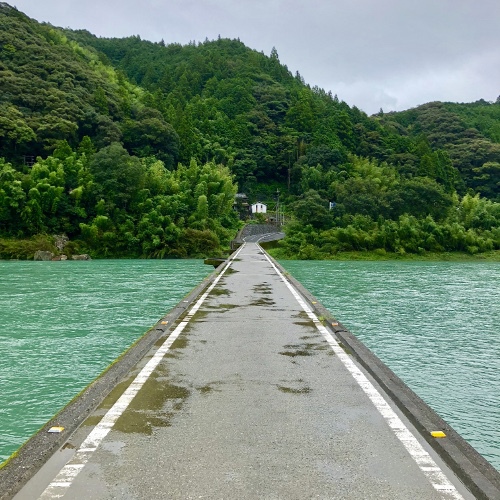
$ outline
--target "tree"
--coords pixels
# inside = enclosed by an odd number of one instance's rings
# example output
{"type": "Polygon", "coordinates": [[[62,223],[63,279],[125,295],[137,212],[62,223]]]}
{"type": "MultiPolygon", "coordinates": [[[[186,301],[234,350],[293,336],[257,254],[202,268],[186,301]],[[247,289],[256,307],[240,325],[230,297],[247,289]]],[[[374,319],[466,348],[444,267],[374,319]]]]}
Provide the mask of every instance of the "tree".
{"type": "Polygon", "coordinates": [[[300,199],[293,203],[292,208],[296,218],[304,225],[310,224],[313,227],[319,229],[324,229],[328,227],[332,224],[333,220],[332,216],[326,207],[326,203],[321,198],[317,192],[313,190],[309,190],[299,198],[300,199]]]}
{"type": "Polygon", "coordinates": [[[179,136],[171,125],[165,121],[162,115],[159,111],[149,108],[143,108],[135,114],[133,118],[125,121],[123,127],[123,137],[125,146],[136,155],[144,157],[145,156],[154,155],[165,163],[169,168],[173,168],[178,158],[179,152],[179,136]]]}
{"type": "Polygon", "coordinates": [[[144,184],[145,180],[145,170],[138,157],[130,156],[120,143],[114,143],[109,146],[102,149],[96,153],[89,166],[89,169],[94,178],[96,185],[96,193],[97,199],[102,196],[106,201],[110,210],[116,207],[122,209],[126,209],[135,193],[139,191],[144,184]]]}
{"type": "Polygon", "coordinates": [[[500,200],[500,162],[487,162],[480,166],[472,169],[473,175],[471,183],[475,190],[479,192],[483,196],[489,197],[494,200],[500,200]]]}
{"type": "Polygon", "coordinates": [[[453,198],[450,194],[446,193],[442,186],[430,179],[426,178],[416,178],[403,181],[398,190],[397,202],[394,205],[394,210],[399,214],[407,213],[419,217],[425,217],[429,215],[436,221],[442,220],[446,218],[450,209],[453,205],[453,198]]]}
{"type": "Polygon", "coordinates": [[[16,154],[21,154],[29,151],[28,145],[37,139],[35,133],[32,129],[26,122],[21,112],[16,107],[3,104],[0,107],[0,137],[2,146],[0,148],[0,155],[10,157],[16,154]]]}
{"type": "Polygon", "coordinates": [[[26,200],[26,194],[22,186],[21,176],[11,165],[0,158],[0,231],[5,235],[16,235],[21,231],[22,225],[20,214],[23,211],[26,200]]]}

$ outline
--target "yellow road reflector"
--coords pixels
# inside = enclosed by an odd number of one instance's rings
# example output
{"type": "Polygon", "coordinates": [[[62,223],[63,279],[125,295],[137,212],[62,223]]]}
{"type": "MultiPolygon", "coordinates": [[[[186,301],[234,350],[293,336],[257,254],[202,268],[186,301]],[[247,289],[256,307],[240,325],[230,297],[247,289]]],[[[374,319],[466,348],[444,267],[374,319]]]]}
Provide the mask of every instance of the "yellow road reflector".
{"type": "Polygon", "coordinates": [[[446,437],[446,434],[444,432],[440,431],[433,431],[432,433],[431,431],[431,436],[437,438],[442,438],[446,437]]]}
{"type": "Polygon", "coordinates": [[[60,426],[53,426],[55,427],[51,427],[48,431],[50,433],[60,433],[64,431],[64,427],[60,426]]]}

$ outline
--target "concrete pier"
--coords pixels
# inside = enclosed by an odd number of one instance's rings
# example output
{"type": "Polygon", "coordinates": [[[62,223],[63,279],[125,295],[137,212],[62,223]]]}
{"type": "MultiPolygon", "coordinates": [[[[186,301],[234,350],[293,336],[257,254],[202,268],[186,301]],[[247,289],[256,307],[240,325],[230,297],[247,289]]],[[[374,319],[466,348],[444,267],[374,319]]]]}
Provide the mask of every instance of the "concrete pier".
{"type": "MultiPolygon", "coordinates": [[[[104,499],[199,499],[296,499],[311,498],[334,499],[447,499],[496,498],[498,476],[478,457],[457,457],[458,463],[474,462],[463,474],[449,467],[427,433],[429,425],[446,426],[427,407],[420,410],[427,420],[421,427],[403,412],[377,381],[379,364],[371,371],[359,363],[347,343],[345,328],[326,314],[318,315],[318,304],[277,266],[257,244],[246,242],[209,282],[186,302],[185,312],[171,325],[166,319],[160,338],[146,356],[141,359],[73,434],[66,436],[63,444],[14,498],[21,500],[37,498],[104,499]]],[[[467,454],[467,446],[456,453],[467,454]]],[[[398,401],[411,397],[404,393],[398,401]]]]}

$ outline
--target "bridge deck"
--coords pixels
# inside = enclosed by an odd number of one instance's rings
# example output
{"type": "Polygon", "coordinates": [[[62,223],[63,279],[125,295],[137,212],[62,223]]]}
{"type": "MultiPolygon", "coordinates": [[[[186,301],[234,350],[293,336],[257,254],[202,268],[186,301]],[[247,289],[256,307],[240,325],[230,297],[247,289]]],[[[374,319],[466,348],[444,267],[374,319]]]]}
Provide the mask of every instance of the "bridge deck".
{"type": "Polygon", "coordinates": [[[257,244],[246,243],[205,298],[201,297],[187,317],[179,323],[156,355],[151,354],[104,402],[97,411],[15,498],[56,498],[63,494],[72,499],[246,498],[287,499],[317,498],[356,499],[370,498],[405,499],[472,498],[427,446],[406,433],[409,424],[401,420],[341,348],[294,294],[257,244]],[[118,395],[128,386],[122,398],[113,406],[118,395]],[[128,392],[139,391],[133,400],[128,392]]]}

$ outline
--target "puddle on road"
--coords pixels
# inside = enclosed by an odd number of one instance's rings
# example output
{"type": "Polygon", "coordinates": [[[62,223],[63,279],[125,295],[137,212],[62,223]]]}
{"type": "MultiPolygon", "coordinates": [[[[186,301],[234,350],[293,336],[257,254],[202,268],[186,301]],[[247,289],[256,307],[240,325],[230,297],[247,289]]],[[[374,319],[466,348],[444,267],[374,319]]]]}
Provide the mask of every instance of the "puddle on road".
{"type": "Polygon", "coordinates": [[[217,388],[224,383],[219,381],[218,381],[216,382],[211,382],[201,387],[197,387],[197,389],[200,393],[205,395],[211,393],[215,391],[220,393],[220,389],[217,388]]]}
{"type": "Polygon", "coordinates": [[[186,326],[184,331],[186,331],[186,328],[191,327],[191,323],[198,322],[203,322],[204,319],[208,316],[209,312],[205,310],[199,310],[195,312],[190,321],[186,326]]]}
{"type": "Polygon", "coordinates": [[[208,296],[219,296],[223,295],[228,296],[231,294],[230,290],[229,290],[225,288],[214,288],[210,293],[208,296]]]}
{"type": "Polygon", "coordinates": [[[223,303],[225,304],[221,304],[216,308],[221,312],[225,312],[232,309],[239,307],[239,306],[235,304],[223,303]]]}
{"type": "MultiPolygon", "coordinates": [[[[262,295],[272,295],[272,288],[266,281],[261,284],[256,285],[251,289],[256,293],[262,295]]],[[[251,301],[249,305],[252,306],[272,306],[276,304],[276,303],[273,299],[265,297],[260,297],[262,298],[257,298],[251,301]]]]}
{"type": "Polygon", "coordinates": [[[316,354],[316,351],[323,351],[328,349],[328,345],[322,343],[314,342],[316,343],[292,344],[286,345],[283,347],[287,350],[278,353],[285,356],[293,357],[302,356],[311,356],[316,354]]]}
{"type": "Polygon", "coordinates": [[[118,419],[115,424],[114,429],[127,433],[138,433],[147,435],[151,435],[155,427],[167,427],[171,425],[171,420],[176,413],[180,411],[185,401],[189,397],[190,392],[187,388],[175,385],[165,380],[165,377],[155,377],[147,380],[142,388],[130,404],[129,408],[118,419]]]}
{"type": "Polygon", "coordinates": [[[283,351],[278,354],[291,357],[304,356],[309,356],[313,355],[313,353],[309,351],[305,350],[297,350],[293,351],[283,351]]]}
{"type": "Polygon", "coordinates": [[[205,318],[208,314],[215,313],[223,313],[227,312],[232,309],[239,307],[241,307],[237,304],[225,303],[215,305],[205,305],[205,311],[201,311],[201,316],[196,316],[198,312],[193,316],[193,320],[199,322],[201,318],[205,318]]]}
{"type": "Polygon", "coordinates": [[[158,348],[162,346],[165,341],[168,337],[168,335],[160,337],[155,343],[154,346],[158,348]]]}
{"type": "Polygon", "coordinates": [[[316,329],[316,327],[313,321],[311,320],[307,320],[309,321],[297,321],[293,323],[296,325],[310,327],[316,329]]]}
{"type": "Polygon", "coordinates": [[[278,385],[278,389],[282,392],[292,394],[307,394],[311,392],[311,388],[308,387],[298,388],[287,387],[278,385]]]}
{"type": "Polygon", "coordinates": [[[302,340],[306,340],[305,341],[313,339],[315,340],[318,339],[318,336],[316,331],[316,334],[312,335],[305,335],[299,338],[302,340]]]}
{"type": "Polygon", "coordinates": [[[307,321],[312,321],[309,317],[305,311],[301,311],[291,316],[294,318],[298,318],[303,319],[307,321]]]}
{"type": "MultiPolygon", "coordinates": [[[[110,409],[132,382],[135,379],[136,375],[130,375],[127,379],[122,381],[115,386],[98,407],[97,410],[106,410],[110,409]]],[[[91,418],[90,416],[85,422],[91,418]]],[[[93,425],[89,423],[88,425],[93,425]]],[[[103,417],[99,417],[99,419],[103,417]]]]}
{"type": "Polygon", "coordinates": [[[104,414],[100,415],[90,415],[82,424],[82,426],[94,426],[98,424],[101,420],[103,418],[104,414]]]}
{"type": "Polygon", "coordinates": [[[277,384],[276,386],[281,392],[293,394],[308,394],[313,390],[307,386],[305,380],[301,378],[294,380],[282,380],[282,382],[287,385],[281,385],[277,384]]]}
{"type": "Polygon", "coordinates": [[[252,306],[270,306],[275,305],[275,301],[271,299],[266,298],[263,298],[254,300],[249,304],[252,306]]]}
{"type": "MultiPolygon", "coordinates": [[[[144,384],[123,414],[119,417],[115,424],[114,429],[128,433],[138,433],[151,435],[155,427],[166,427],[171,425],[171,419],[182,407],[191,392],[185,387],[179,386],[170,382],[168,376],[168,368],[161,363],[144,384]]],[[[84,421],[83,426],[95,426],[100,422],[104,415],[117,401],[136,377],[136,374],[132,374],[125,380],[116,385],[114,389],[109,393],[93,414],[84,421]]],[[[178,337],[170,349],[183,349],[189,341],[186,337],[178,337]]]]}
{"type": "Polygon", "coordinates": [[[272,294],[273,292],[271,287],[267,282],[263,282],[265,283],[259,284],[254,286],[253,289],[255,292],[263,294],[272,294]]]}
{"type": "MultiPolygon", "coordinates": [[[[183,349],[188,346],[189,340],[186,335],[181,334],[173,343],[170,349],[172,350],[179,349],[183,349]]],[[[185,334],[185,328],[184,330],[183,334],[184,332],[185,334]]]]}

